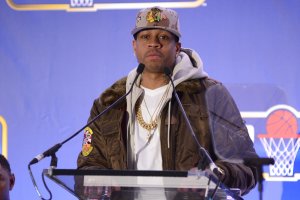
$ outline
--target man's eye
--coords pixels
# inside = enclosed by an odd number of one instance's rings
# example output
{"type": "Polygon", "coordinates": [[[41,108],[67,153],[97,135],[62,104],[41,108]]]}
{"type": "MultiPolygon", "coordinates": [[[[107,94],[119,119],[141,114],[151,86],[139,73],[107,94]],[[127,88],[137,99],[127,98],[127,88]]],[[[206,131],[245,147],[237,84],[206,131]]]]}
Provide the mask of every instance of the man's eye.
{"type": "Polygon", "coordinates": [[[149,39],[149,36],[147,35],[141,35],[140,38],[144,40],[149,39]]]}
{"type": "Polygon", "coordinates": [[[159,39],[165,41],[169,40],[169,37],[165,35],[162,35],[158,38],[161,38],[159,39]]]}

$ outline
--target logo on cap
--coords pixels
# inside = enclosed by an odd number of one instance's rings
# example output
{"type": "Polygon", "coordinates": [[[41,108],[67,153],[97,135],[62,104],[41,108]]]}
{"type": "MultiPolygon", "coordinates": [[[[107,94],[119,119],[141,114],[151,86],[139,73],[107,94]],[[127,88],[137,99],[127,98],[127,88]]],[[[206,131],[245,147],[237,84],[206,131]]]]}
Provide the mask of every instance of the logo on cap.
{"type": "Polygon", "coordinates": [[[153,8],[147,13],[146,20],[151,23],[154,22],[159,22],[164,19],[168,19],[167,18],[163,13],[162,15],[162,11],[158,8],[153,8]]]}

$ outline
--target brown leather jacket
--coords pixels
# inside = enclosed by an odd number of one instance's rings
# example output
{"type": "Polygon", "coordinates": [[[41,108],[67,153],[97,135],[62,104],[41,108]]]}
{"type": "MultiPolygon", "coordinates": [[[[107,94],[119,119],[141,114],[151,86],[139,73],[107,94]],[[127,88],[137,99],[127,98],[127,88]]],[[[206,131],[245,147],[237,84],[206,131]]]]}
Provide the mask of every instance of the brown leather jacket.
{"type": "MultiPolygon", "coordinates": [[[[236,105],[227,90],[219,83],[209,78],[204,78],[185,81],[176,87],[177,92],[199,142],[208,152],[217,165],[225,171],[225,177],[223,183],[229,187],[240,188],[243,194],[247,193],[256,185],[256,169],[240,163],[236,164],[225,161],[219,157],[214,149],[218,149],[219,154],[223,155],[230,159],[237,159],[245,157],[257,157],[252,142],[249,137],[236,105]],[[207,88],[217,86],[215,91],[210,94],[214,96],[215,102],[209,100],[209,104],[215,107],[217,103],[220,109],[231,118],[220,120],[218,114],[212,111],[213,115],[207,110],[206,95],[207,88]],[[235,124],[238,128],[233,131],[224,130],[224,125],[229,120],[235,124]],[[215,118],[215,124],[209,121],[210,118],[215,118]],[[211,129],[215,132],[213,136],[215,141],[212,140],[211,129]]],[[[87,168],[128,169],[127,158],[127,146],[126,131],[128,116],[126,109],[126,102],[124,101],[104,115],[94,123],[89,126],[92,132],[90,152],[85,157],[82,152],[79,155],[77,164],[79,169],[87,168]]],[[[162,122],[160,133],[161,133],[161,146],[163,166],[163,170],[188,170],[198,165],[201,160],[201,156],[194,140],[190,133],[182,114],[173,96],[171,102],[170,139],[167,134],[168,120],[168,110],[165,106],[161,116],[162,122]],[[169,149],[167,143],[169,138],[170,144],[169,149]]],[[[120,97],[125,94],[125,88],[126,78],[123,78],[114,84],[102,94],[99,98],[95,100],[91,111],[89,120],[93,118],[120,97]]]]}

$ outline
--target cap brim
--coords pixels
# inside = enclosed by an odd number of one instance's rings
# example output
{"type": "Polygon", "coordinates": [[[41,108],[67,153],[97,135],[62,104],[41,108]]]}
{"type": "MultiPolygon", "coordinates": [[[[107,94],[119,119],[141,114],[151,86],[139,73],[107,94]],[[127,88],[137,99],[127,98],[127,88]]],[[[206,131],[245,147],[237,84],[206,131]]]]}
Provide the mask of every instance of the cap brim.
{"type": "Polygon", "coordinates": [[[143,30],[156,29],[160,29],[165,30],[172,33],[173,34],[179,38],[181,37],[181,34],[178,32],[168,28],[160,26],[146,26],[148,27],[144,27],[134,28],[131,32],[131,34],[134,35],[139,32],[143,30]]]}

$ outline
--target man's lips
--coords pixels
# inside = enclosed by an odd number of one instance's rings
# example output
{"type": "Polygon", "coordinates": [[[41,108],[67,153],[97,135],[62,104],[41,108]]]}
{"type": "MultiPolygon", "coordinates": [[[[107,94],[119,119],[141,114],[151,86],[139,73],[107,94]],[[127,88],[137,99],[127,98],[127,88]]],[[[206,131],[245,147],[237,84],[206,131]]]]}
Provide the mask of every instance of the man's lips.
{"type": "Polygon", "coordinates": [[[150,51],[146,53],[146,57],[149,56],[157,56],[161,57],[163,55],[158,51],[150,51]]]}
{"type": "Polygon", "coordinates": [[[144,57],[154,58],[158,58],[162,57],[162,54],[159,52],[154,52],[153,51],[146,53],[146,56],[144,57]]]}

